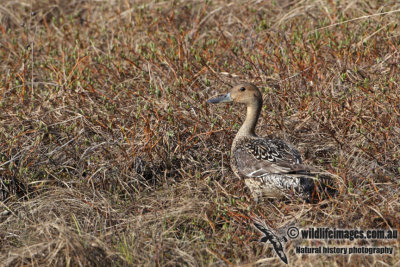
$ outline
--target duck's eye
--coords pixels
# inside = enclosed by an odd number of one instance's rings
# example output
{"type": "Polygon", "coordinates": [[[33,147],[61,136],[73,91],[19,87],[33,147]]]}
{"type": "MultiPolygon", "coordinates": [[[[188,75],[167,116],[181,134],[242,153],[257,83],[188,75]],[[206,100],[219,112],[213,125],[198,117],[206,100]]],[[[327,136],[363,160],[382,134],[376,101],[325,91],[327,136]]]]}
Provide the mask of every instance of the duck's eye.
{"type": "Polygon", "coordinates": [[[246,90],[245,87],[241,87],[240,90],[241,92],[242,90],[242,92],[246,90]]]}

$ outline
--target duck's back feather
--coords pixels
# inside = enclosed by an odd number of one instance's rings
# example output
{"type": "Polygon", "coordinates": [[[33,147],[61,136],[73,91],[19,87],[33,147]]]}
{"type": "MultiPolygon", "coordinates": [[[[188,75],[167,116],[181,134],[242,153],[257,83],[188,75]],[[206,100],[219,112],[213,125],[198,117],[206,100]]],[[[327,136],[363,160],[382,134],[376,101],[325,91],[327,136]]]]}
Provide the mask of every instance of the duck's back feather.
{"type": "Polygon", "coordinates": [[[254,137],[252,138],[243,138],[239,140],[234,144],[234,148],[232,152],[232,156],[235,162],[232,163],[237,166],[236,167],[239,174],[245,178],[258,177],[270,174],[279,174],[302,173],[307,171],[301,163],[301,158],[297,150],[280,140],[273,140],[254,137]]]}

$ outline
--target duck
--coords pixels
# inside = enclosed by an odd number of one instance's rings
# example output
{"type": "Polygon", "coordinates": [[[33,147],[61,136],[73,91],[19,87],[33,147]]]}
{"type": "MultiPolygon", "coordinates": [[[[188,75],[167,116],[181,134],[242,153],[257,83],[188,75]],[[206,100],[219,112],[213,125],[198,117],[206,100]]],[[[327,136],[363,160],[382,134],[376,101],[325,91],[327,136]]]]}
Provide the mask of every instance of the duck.
{"type": "Polygon", "coordinates": [[[255,84],[247,83],[242,83],[233,87],[228,93],[211,98],[206,102],[214,104],[234,102],[246,105],[246,117],[239,130],[233,140],[231,148],[230,162],[231,168],[236,176],[244,181],[256,202],[261,198],[276,198],[296,196],[303,198],[311,198],[316,187],[316,181],[320,177],[313,168],[303,165],[300,153],[291,145],[281,140],[265,138],[257,136],[255,131],[262,107],[263,101],[262,93],[255,84]]]}

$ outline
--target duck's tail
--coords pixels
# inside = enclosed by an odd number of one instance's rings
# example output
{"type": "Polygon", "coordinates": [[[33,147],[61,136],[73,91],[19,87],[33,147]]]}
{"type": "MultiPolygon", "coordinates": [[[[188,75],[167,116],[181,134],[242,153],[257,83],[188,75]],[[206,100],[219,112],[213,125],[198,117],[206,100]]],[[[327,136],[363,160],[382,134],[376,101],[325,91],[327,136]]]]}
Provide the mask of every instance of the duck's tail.
{"type": "Polygon", "coordinates": [[[304,175],[304,173],[300,178],[301,183],[304,185],[304,191],[308,193],[311,202],[318,201],[327,198],[331,198],[336,196],[338,192],[338,186],[337,179],[331,175],[324,172],[310,172],[304,175]]]}

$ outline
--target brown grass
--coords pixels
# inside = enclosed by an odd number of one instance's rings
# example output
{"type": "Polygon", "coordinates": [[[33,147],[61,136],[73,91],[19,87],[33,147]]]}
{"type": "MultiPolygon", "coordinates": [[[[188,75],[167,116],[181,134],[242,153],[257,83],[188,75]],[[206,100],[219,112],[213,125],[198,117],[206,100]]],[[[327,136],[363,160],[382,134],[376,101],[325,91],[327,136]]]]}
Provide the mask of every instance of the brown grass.
{"type": "MultiPolygon", "coordinates": [[[[400,4],[395,1],[275,1],[151,1],[52,1],[3,0],[0,12],[0,266],[36,265],[81,266],[140,265],[281,265],[271,245],[257,243],[260,235],[250,224],[253,219],[262,219],[274,230],[287,225],[369,229],[373,228],[400,229],[400,91],[399,87],[400,69],[400,4]],[[290,201],[272,200],[256,204],[243,184],[235,178],[229,167],[229,147],[244,115],[240,106],[209,106],[204,102],[210,97],[241,81],[252,81],[264,91],[264,106],[257,133],[287,140],[300,150],[306,162],[336,176],[340,193],[337,197],[312,204],[294,199],[290,201]]],[[[395,255],[349,256],[302,256],[294,253],[295,241],[285,245],[290,265],[325,266],[396,265],[400,262],[400,240],[387,241],[340,241],[340,245],[390,246],[395,248],[395,255]]],[[[301,244],[315,245],[319,242],[305,242],[301,244]]]]}

